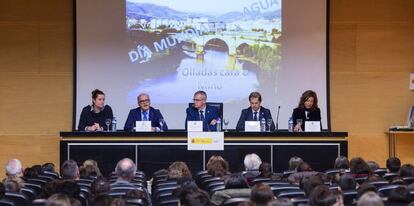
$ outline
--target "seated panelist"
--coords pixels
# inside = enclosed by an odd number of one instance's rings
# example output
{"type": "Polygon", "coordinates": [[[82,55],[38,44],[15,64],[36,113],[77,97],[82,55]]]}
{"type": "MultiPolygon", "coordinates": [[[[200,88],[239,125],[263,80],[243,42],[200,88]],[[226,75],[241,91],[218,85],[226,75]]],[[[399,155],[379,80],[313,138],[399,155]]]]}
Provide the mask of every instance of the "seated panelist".
{"type": "Polygon", "coordinates": [[[78,126],[78,131],[100,131],[107,130],[107,126],[105,123],[105,119],[113,119],[113,115],[111,107],[105,104],[105,95],[101,90],[95,89],[92,93],[92,105],[85,106],[82,110],[78,126]]]}
{"type": "MultiPolygon", "coordinates": [[[[240,117],[237,124],[236,129],[238,131],[244,131],[245,129],[245,121],[260,121],[263,117],[266,121],[266,132],[269,128],[267,124],[267,120],[272,118],[270,110],[261,106],[261,104],[262,98],[260,93],[258,92],[251,92],[249,96],[250,107],[247,108],[242,110],[240,117]]],[[[270,125],[270,130],[273,131],[275,130],[275,125],[272,119],[271,127],[270,125]]]]}
{"type": "Polygon", "coordinates": [[[217,107],[207,105],[206,102],[207,98],[207,94],[203,91],[197,91],[194,95],[193,97],[194,105],[193,107],[188,107],[186,110],[186,114],[185,127],[187,130],[187,121],[203,121],[203,131],[217,131],[216,124],[217,124],[217,120],[220,116],[218,109],[217,107]]]}
{"type": "Polygon", "coordinates": [[[159,109],[154,109],[154,108],[150,106],[150,98],[148,94],[142,93],[138,95],[137,100],[139,108],[131,109],[129,113],[126,121],[124,126],[124,130],[127,131],[133,131],[136,123],[136,121],[151,121],[152,132],[153,131],[165,131],[169,130],[167,125],[164,121],[164,119],[159,109]],[[163,124],[162,127],[160,122],[164,123],[163,124]]]}
{"type": "Polygon", "coordinates": [[[308,121],[321,121],[321,112],[319,108],[318,107],[318,102],[317,95],[314,91],[310,90],[306,90],[302,95],[300,99],[298,107],[293,110],[292,118],[293,120],[294,127],[294,131],[300,132],[305,130],[305,122],[308,121]]]}

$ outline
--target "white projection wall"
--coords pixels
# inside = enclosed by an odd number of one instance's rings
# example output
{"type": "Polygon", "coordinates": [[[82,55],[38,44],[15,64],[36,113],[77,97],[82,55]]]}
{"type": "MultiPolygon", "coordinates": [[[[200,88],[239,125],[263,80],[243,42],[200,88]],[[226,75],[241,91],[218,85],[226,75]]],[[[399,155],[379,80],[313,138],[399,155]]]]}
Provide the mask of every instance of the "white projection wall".
{"type": "Polygon", "coordinates": [[[217,0],[203,1],[173,0],[76,0],[76,110],[75,129],[78,123],[80,114],[83,107],[91,103],[91,91],[97,88],[106,93],[106,104],[111,106],[118,121],[118,129],[123,128],[129,110],[137,107],[136,96],[142,92],[149,93],[153,107],[160,109],[170,129],[184,129],[185,110],[197,90],[205,90],[208,95],[208,102],[224,102],[224,117],[230,120],[229,128],[234,129],[240,115],[241,109],[249,107],[248,96],[252,91],[260,91],[263,97],[262,106],[271,109],[273,119],[276,119],[277,109],[280,105],[279,129],[287,129],[287,122],[304,91],[310,89],[317,92],[322,115],[323,130],[328,128],[326,38],[327,0],[217,0]]]}

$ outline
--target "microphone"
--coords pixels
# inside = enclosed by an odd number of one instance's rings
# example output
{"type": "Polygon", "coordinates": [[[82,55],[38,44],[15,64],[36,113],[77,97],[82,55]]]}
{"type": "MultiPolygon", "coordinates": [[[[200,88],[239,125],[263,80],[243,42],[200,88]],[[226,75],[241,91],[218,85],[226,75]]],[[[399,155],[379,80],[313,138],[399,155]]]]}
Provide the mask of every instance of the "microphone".
{"type": "Polygon", "coordinates": [[[276,126],[275,130],[277,133],[278,129],[278,122],[280,110],[280,106],[279,104],[278,108],[276,120],[276,126]]]}

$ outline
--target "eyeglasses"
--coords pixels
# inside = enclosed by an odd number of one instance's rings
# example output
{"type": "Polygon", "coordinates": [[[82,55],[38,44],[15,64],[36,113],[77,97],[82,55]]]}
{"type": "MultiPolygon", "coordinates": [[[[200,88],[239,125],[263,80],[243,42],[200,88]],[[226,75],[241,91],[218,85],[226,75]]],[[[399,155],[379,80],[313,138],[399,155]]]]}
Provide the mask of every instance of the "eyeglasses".
{"type": "Polygon", "coordinates": [[[146,103],[150,102],[150,99],[143,99],[145,100],[140,100],[139,103],[146,103]]]}
{"type": "Polygon", "coordinates": [[[194,102],[198,101],[197,102],[206,100],[204,99],[193,99],[194,102]]]}

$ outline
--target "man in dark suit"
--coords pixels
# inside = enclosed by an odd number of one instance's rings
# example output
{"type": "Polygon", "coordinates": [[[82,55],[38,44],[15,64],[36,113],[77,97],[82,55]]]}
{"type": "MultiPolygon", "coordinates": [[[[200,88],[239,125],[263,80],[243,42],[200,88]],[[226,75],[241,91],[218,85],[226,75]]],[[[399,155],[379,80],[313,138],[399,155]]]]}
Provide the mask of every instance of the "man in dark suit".
{"type": "Polygon", "coordinates": [[[138,105],[140,107],[130,110],[129,114],[124,126],[124,130],[127,131],[131,131],[134,129],[136,121],[151,121],[152,130],[155,131],[160,131],[160,130],[164,131],[168,130],[168,126],[164,120],[162,115],[160,111],[150,106],[150,98],[148,94],[142,93],[137,97],[138,105]],[[163,123],[162,125],[160,124],[163,123]]]}
{"type": "Polygon", "coordinates": [[[205,92],[203,91],[197,91],[194,95],[193,102],[194,100],[194,106],[186,109],[186,116],[185,127],[187,130],[187,121],[203,121],[203,131],[217,131],[216,124],[217,124],[217,120],[220,116],[219,112],[217,108],[212,106],[206,105],[207,96],[205,92]]]}
{"type": "MultiPolygon", "coordinates": [[[[270,130],[269,129],[269,126],[267,124],[267,120],[272,118],[270,110],[265,108],[261,106],[261,100],[262,102],[261,94],[258,92],[252,92],[249,96],[250,107],[242,110],[241,115],[238,121],[236,128],[237,131],[244,131],[245,129],[245,121],[260,121],[263,117],[266,121],[266,130],[270,130]]],[[[275,125],[273,121],[273,119],[270,128],[271,132],[275,130],[275,125]]]]}

